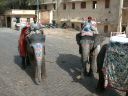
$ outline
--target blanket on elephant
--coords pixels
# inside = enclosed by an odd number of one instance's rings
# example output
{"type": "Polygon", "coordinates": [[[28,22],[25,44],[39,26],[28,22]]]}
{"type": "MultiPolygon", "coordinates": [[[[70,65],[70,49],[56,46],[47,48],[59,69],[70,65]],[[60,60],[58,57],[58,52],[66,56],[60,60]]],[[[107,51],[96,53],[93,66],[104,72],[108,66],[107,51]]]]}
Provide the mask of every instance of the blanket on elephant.
{"type": "Polygon", "coordinates": [[[103,71],[105,78],[105,87],[109,85],[110,86],[117,89],[124,91],[128,91],[128,43],[116,42],[110,42],[106,51],[106,53],[103,66],[103,71]]]}
{"type": "Polygon", "coordinates": [[[92,36],[81,36],[81,38],[79,42],[81,42],[78,44],[92,44],[94,48],[98,47],[96,46],[99,45],[104,41],[106,37],[101,35],[102,34],[95,34],[92,36]]]}

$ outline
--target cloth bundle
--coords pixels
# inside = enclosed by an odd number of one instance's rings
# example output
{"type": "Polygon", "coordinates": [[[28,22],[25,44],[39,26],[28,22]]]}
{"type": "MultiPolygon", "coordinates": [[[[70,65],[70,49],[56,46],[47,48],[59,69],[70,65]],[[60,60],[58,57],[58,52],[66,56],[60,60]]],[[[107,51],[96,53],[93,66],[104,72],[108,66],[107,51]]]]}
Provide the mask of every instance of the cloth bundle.
{"type": "Polygon", "coordinates": [[[105,87],[109,85],[114,88],[124,91],[128,91],[128,38],[122,37],[113,37],[117,39],[116,40],[110,39],[110,43],[108,44],[108,48],[107,48],[105,57],[103,66],[103,70],[105,78],[105,87]],[[123,40],[120,38],[124,38],[125,39],[123,43],[123,40]]]}

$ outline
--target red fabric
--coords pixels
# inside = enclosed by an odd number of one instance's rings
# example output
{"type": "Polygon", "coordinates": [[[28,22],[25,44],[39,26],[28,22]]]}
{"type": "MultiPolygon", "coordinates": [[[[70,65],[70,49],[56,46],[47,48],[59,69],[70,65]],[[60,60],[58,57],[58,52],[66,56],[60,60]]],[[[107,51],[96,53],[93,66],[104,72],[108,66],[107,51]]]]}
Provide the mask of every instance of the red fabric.
{"type": "Polygon", "coordinates": [[[19,52],[20,56],[21,56],[25,57],[26,53],[26,39],[25,39],[27,34],[28,33],[26,33],[29,27],[24,27],[26,28],[23,28],[20,35],[19,42],[18,41],[19,45],[19,52]]]}

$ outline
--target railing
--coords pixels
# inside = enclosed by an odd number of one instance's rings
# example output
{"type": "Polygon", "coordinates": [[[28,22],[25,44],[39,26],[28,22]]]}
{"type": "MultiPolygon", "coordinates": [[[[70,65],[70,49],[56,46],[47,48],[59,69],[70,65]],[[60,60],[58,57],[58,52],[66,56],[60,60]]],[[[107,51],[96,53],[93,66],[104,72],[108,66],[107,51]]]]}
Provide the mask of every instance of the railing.
{"type": "Polygon", "coordinates": [[[49,3],[53,3],[58,0],[41,0],[42,5],[43,4],[49,3]]]}
{"type": "Polygon", "coordinates": [[[83,1],[92,1],[90,0],[62,0],[62,2],[72,2],[83,1]]]}
{"type": "Polygon", "coordinates": [[[126,33],[124,32],[111,32],[110,37],[113,36],[122,35],[126,33]]]}

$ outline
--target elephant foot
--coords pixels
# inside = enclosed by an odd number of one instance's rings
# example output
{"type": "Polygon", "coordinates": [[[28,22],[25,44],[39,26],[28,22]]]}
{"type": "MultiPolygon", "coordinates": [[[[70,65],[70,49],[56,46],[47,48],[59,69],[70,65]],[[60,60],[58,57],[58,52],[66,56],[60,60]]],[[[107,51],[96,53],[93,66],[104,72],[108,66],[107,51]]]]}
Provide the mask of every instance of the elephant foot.
{"type": "Polygon", "coordinates": [[[87,72],[86,71],[82,71],[81,74],[80,78],[83,79],[87,76],[87,72]]]}
{"type": "Polygon", "coordinates": [[[47,76],[46,74],[41,74],[42,80],[44,80],[48,77],[47,76]]]}
{"type": "Polygon", "coordinates": [[[41,83],[41,81],[37,78],[35,78],[35,83],[38,85],[42,84],[41,83]]]}

